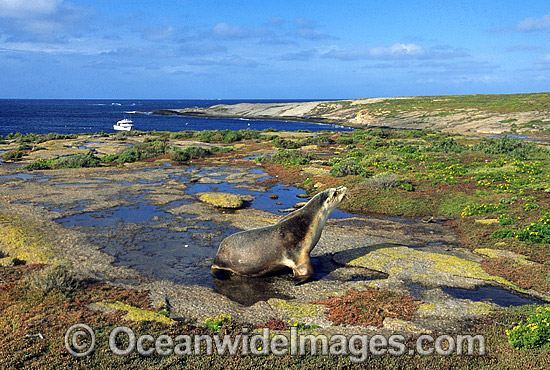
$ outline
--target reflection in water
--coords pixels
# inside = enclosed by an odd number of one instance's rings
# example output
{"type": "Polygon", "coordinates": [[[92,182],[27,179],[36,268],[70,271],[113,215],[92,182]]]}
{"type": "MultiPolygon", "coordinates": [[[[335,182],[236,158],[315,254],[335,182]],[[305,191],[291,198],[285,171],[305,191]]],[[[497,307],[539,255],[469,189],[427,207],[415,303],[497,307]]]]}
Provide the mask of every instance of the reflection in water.
{"type": "Polygon", "coordinates": [[[489,301],[502,307],[518,306],[532,304],[539,304],[543,302],[532,298],[526,298],[502,288],[493,286],[483,286],[473,290],[458,288],[451,288],[445,287],[441,290],[455,298],[464,299],[469,299],[473,301],[489,301]]]}
{"type": "Polygon", "coordinates": [[[250,306],[260,301],[266,301],[271,298],[288,299],[293,299],[294,297],[283,294],[277,291],[275,287],[276,279],[289,279],[292,275],[276,277],[260,277],[250,278],[227,274],[224,279],[214,279],[215,291],[225,296],[231,300],[246,306],[250,306]]]}

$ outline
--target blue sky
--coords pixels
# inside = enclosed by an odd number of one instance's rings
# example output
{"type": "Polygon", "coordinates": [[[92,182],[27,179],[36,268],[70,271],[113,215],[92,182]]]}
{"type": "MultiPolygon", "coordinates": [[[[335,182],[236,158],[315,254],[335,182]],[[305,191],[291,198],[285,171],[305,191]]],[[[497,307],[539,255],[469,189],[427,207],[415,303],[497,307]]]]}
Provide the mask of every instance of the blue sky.
{"type": "Polygon", "coordinates": [[[393,96],[534,92],[550,91],[550,4],[548,0],[402,1],[357,0],[327,1],[280,0],[276,1],[137,0],[133,1],[97,0],[0,0],[0,98],[99,98],[220,99],[229,98],[338,99],[393,96]]]}

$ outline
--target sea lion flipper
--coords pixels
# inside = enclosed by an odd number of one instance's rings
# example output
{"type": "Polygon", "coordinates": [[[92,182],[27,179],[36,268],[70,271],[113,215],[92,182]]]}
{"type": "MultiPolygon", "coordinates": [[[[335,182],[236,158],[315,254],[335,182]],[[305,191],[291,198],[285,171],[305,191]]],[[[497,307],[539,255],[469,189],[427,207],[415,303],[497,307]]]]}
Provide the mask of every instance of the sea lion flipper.
{"type": "Polygon", "coordinates": [[[300,284],[306,281],[311,277],[314,275],[314,271],[313,267],[309,258],[307,258],[304,262],[294,268],[293,269],[293,273],[294,277],[300,284]]]}

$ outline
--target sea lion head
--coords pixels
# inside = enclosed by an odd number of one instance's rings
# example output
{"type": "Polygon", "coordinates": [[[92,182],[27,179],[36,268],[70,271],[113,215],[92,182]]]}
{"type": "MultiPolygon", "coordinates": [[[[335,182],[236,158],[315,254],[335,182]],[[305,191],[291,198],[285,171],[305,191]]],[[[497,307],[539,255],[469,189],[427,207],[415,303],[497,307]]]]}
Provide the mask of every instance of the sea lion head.
{"type": "Polygon", "coordinates": [[[337,188],[331,188],[326,190],[319,194],[321,198],[322,204],[323,213],[327,214],[327,215],[334,211],[347,194],[348,188],[341,186],[337,188]]]}

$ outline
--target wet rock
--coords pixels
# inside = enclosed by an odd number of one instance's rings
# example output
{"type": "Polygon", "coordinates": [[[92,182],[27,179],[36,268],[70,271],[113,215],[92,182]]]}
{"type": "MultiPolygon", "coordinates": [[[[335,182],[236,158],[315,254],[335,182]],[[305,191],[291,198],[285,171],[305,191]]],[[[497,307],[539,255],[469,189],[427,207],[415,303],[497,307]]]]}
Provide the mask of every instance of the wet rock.
{"type": "Polygon", "coordinates": [[[307,202],[300,202],[295,204],[294,203],[293,208],[297,209],[301,208],[307,204],[307,202]]]}
{"type": "Polygon", "coordinates": [[[269,198],[275,200],[277,200],[279,198],[277,194],[270,194],[269,198]]]}
{"type": "Polygon", "coordinates": [[[0,266],[7,267],[11,267],[20,265],[25,264],[25,261],[19,259],[14,257],[2,257],[4,258],[0,258],[0,266]]]}
{"type": "Polygon", "coordinates": [[[297,194],[296,197],[302,199],[309,199],[310,197],[309,195],[305,194],[297,194]]]}

